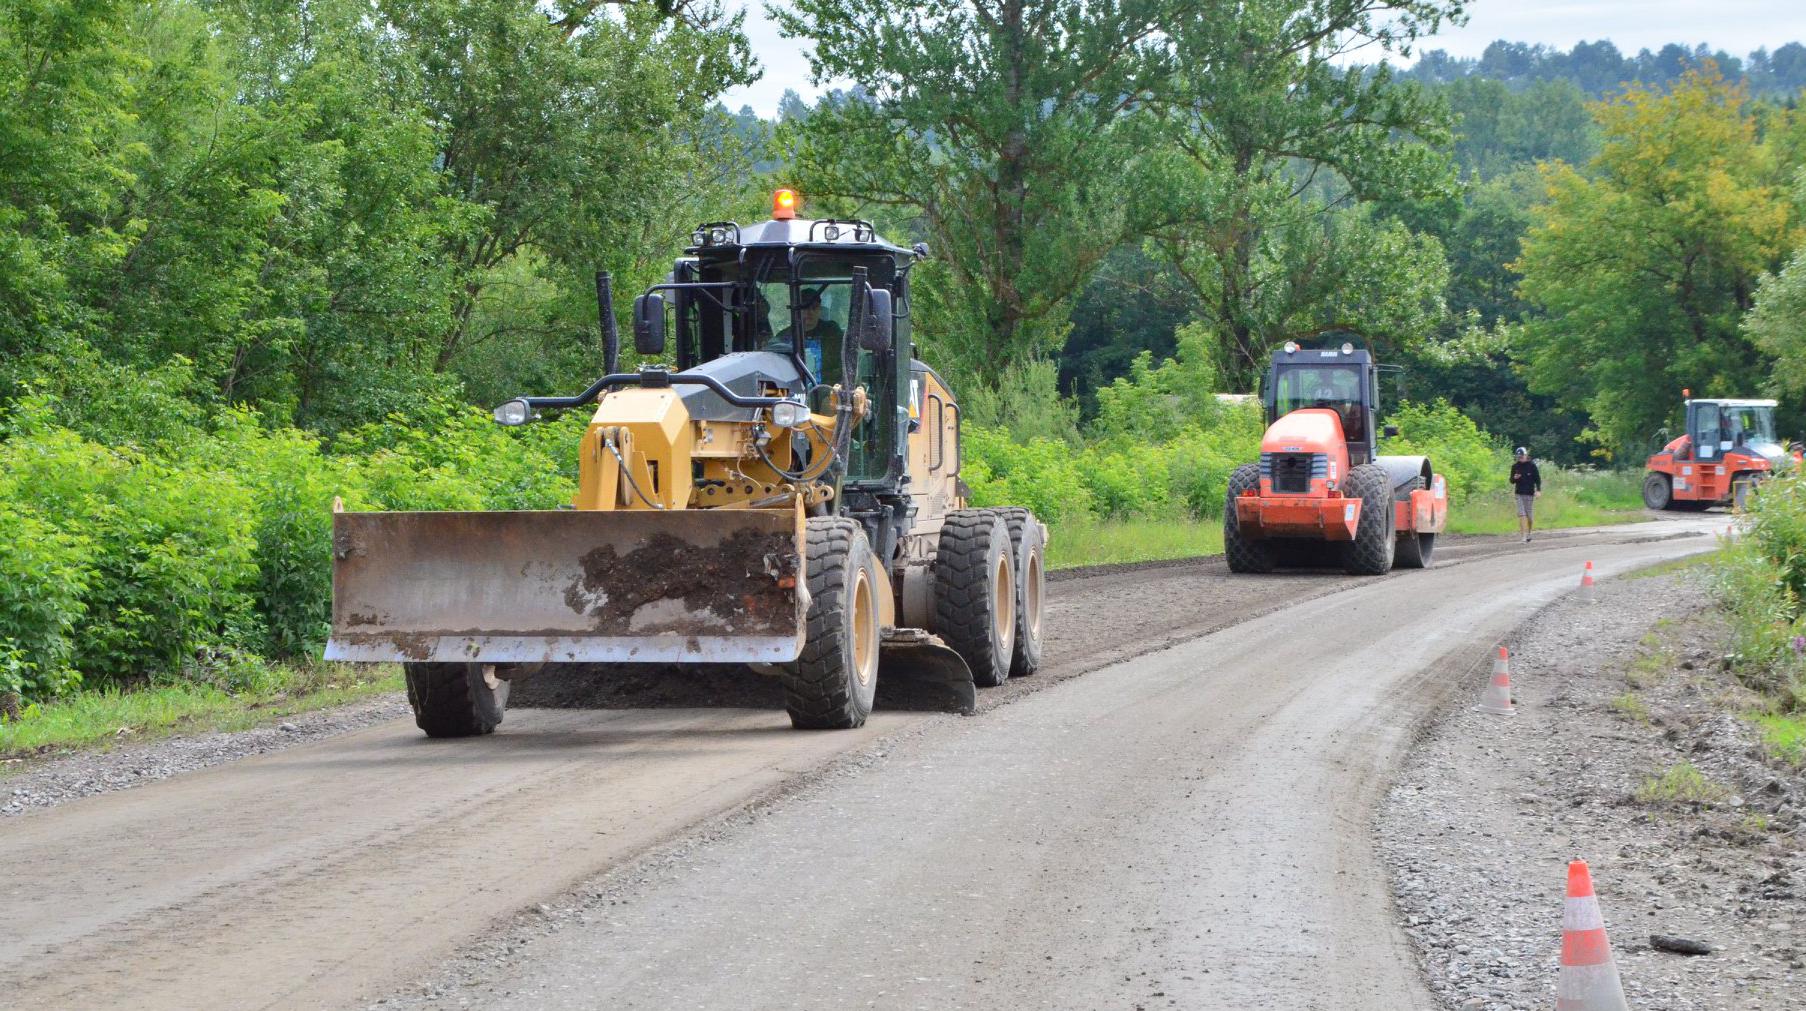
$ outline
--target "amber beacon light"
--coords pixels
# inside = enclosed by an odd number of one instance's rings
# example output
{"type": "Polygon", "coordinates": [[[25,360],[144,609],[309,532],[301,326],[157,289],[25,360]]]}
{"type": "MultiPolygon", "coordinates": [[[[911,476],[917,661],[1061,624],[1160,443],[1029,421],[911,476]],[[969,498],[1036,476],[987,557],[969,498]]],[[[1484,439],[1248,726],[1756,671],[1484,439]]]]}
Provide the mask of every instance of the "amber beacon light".
{"type": "Polygon", "coordinates": [[[796,191],[786,188],[776,190],[773,199],[773,218],[782,220],[795,218],[798,200],[796,191]]]}

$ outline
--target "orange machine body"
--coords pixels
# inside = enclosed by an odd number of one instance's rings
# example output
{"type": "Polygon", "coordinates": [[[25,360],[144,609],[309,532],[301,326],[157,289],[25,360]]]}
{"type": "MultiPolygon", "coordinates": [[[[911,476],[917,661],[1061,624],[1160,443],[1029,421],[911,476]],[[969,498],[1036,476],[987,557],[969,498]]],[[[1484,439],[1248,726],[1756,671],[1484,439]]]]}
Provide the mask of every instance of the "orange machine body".
{"type": "MultiPolygon", "coordinates": [[[[1363,503],[1357,498],[1344,496],[1342,488],[1351,463],[1340,415],[1334,409],[1317,408],[1294,411],[1273,421],[1261,444],[1261,475],[1258,489],[1251,489],[1236,500],[1237,521],[1244,536],[1254,539],[1285,537],[1347,542],[1354,539],[1363,503]]],[[[1439,534],[1447,523],[1447,488],[1441,474],[1430,474],[1425,485],[1394,501],[1394,530],[1439,534]]]]}

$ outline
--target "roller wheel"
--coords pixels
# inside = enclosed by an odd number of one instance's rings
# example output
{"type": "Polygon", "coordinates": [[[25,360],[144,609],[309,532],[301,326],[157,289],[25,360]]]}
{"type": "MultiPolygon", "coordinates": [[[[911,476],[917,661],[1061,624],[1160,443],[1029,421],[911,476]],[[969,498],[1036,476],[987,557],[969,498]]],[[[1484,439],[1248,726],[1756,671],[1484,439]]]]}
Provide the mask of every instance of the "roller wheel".
{"type": "Polygon", "coordinates": [[[403,667],[409,703],[414,712],[417,726],[430,737],[441,738],[476,736],[492,733],[502,721],[510,688],[510,682],[496,678],[494,666],[477,663],[405,663],[403,667]]]}
{"type": "Polygon", "coordinates": [[[857,522],[839,517],[817,517],[806,520],[806,573],[809,596],[804,647],[798,660],[781,668],[780,676],[792,725],[800,729],[848,729],[862,726],[871,712],[876,688],[879,655],[878,568],[863,529],[857,522]]]}
{"type": "Polygon", "coordinates": [[[994,510],[966,509],[948,513],[941,530],[935,564],[935,632],[967,662],[977,686],[994,687],[1003,684],[1010,676],[1016,628],[1015,566],[1007,524],[994,510]]]}
{"type": "Polygon", "coordinates": [[[1010,664],[1010,676],[1027,676],[1038,670],[1042,657],[1045,544],[1045,530],[1028,509],[1020,507],[1005,507],[992,510],[1004,519],[1009,534],[1015,566],[1015,635],[1010,664]]]}
{"type": "Polygon", "coordinates": [[[1649,473],[1643,484],[1642,495],[1645,506],[1652,510],[1667,510],[1673,506],[1671,479],[1662,473],[1649,473]]]}
{"type": "Polygon", "coordinates": [[[1244,538],[1240,535],[1235,504],[1245,490],[1258,489],[1260,472],[1258,464],[1245,464],[1233,471],[1229,479],[1223,518],[1225,555],[1230,571],[1238,573],[1270,573],[1275,565],[1273,546],[1269,541],[1244,538]]]}
{"type": "Polygon", "coordinates": [[[1395,566],[1399,568],[1416,569],[1431,568],[1436,534],[1427,532],[1402,532],[1398,535],[1395,553],[1395,566]]]}
{"type": "Polygon", "coordinates": [[[1345,494],[1362,501],[1354,540],[1343,547],[1343,564],[1347,573],[1360,575],[1382,575],[1392,570],[1397,543],[1391,481],[1384,468],[1373,464],[1363,464],[1350,469],[1344,488],[1345,494]]]}

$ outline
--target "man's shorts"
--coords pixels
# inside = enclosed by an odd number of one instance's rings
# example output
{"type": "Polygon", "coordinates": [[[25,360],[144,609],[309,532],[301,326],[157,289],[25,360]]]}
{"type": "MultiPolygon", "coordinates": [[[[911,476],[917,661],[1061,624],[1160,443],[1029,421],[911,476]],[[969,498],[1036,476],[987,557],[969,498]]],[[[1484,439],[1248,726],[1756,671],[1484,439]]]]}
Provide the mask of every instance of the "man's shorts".
{"type": "Polygon", "coordinates": [[[1517,515],[1526,518],[1533,518],[1535,495],[1515,494],[1517,505],[1517,515]]]}

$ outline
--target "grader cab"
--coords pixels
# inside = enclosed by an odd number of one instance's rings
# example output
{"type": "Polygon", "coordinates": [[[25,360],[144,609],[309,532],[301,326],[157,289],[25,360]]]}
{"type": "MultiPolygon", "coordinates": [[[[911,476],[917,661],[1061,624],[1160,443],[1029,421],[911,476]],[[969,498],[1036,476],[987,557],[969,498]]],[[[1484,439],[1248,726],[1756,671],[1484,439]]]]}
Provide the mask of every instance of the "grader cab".
{"type": "Polygon", "coordinates": [[[550,511],[338,513],[334,518],[334,595],[328,659],[402,663],[418,724],[433,737],[489,733],[502,719],[510,682],[552,665],[579,665],[596,677],[635,664],[745,664],[781,680],[792,725],[813,728],[859,727],[871,710],[879,676],[915,680],[948,710],[971,711],[975,686],[994,686],[1039,667],[1045,529],[1025,508],[969,509],[961,480],[959,407],[944,381],[913,354],[908,306],[911,266],[926,250],[888,244],[868,222],[798,219],[794,192],[778,191],[771,220],[744,227],[728,221],[701,225],[668,279],[639,296],[632,307],[635,349],[647,364],[621,372],[607,275],[598,276],[606,374],[573,396],[522,396],[495,409],[499,424],[527,425],[547,411],[594,410],[578,445],[579,483],[571,508],[550,511]]]}
{"type": "Polygon", "coordinates": [[[1308,350],[1290,341],[1273,353],[1262,396],[1268,422],[1258,463],[1242,465],[1230,477],[1224,512],[1225,555],[1232,572],[1267,572],[1282,564],[1316,567],[1341,567],[1352,574],[1382,575],[1394,567],[1424,568],[1431,565],[1436,537],[1446,524],[1447,486],[1426,456],[1378,456],[1376,429],[1380,368],[1369,351],[1349,344],[1308,350]]]}

